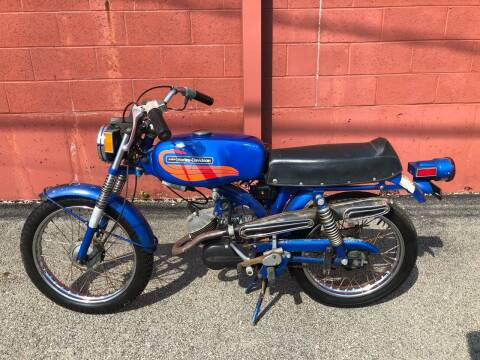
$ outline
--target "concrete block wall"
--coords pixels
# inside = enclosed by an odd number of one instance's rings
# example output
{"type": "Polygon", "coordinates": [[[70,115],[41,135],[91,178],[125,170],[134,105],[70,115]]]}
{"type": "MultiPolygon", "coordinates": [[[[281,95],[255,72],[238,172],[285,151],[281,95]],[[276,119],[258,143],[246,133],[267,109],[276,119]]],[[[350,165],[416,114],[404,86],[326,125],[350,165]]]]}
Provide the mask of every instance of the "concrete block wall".
{"type": "Polygon", "coordinates": [[[480,191],[476,170],[480,143],[479,104],[480,98],[480,47],[480,0],[322,0],[280,0],[271,2],[273,29],[271,36],[273,60],[271,83],[272,93],[271,136],[274,147],[281,147],[330,142],[367,141],[378,136],[387,137],[394,145],[404,163],[411,160],[451,155],[457,163],[458,173],[454,182],[443,185],[447,191],[480,191]]]}
{"type": "MultiPolygon", "coordinates": [[[[215,97],[216,103],[212,108],[193,103],[188,112],[168,115],[169,123],[173,131],[177,132],[206,127],[222,131],[241,132],[242,128],[241,25],[241,2],[233,0],[44,0],[1,0],[0,5],[0,128],[3,136],[0,145],[0,199],[33,199],[47,185],[76,181],[101,183],[107,166],[98,160],[95,147],[95,135],[99,127],[108,121],[109,117],[120,114],[124,106],[147,87],[159,84],[171,84],[195,87],[215,97]]],[[[142,179],[139,187],[154,196],[163,196],[169,194],[153,179],[142,179]]],[[[151,98],[161,97],[162,92],[153,92],[151,98]]]]}
{"type": "MultiPolygon", "coordinates": [[[[183,114],[169,114],[168,119],[174,133],[203,127],[218,131],[241,132],[243,127],[242,21],[241,0],[1,0],[0,5],[0,126],[2,137],[0,144],[0,199],[33,199],[47,185],[76,181],[102,183],[106,165],[96,159],[95,132],[110,116],[118,115],[126,103],[148,86],[163,83],[196,87],[216,98],[214,108],[194,104],[183,114]]],[[[480,94],[480,0],[263,0],[264,22],[271,27],[264,36],[264,58],[270,58],[270,65],[264,63],[264,118],[266,134],[275,147],[295,146],[325,142],[366,141],[378,136],[389,137],[404,162],[438,156],[453,156],[458,166],[457,179],[445,187],[449,191],[480,191],[480,184],[476,171],[480,142],[478,118],[480,94]]],[[[157,197],[167,194],[155,179],[141,180],[140,188],[157,197]]]]}

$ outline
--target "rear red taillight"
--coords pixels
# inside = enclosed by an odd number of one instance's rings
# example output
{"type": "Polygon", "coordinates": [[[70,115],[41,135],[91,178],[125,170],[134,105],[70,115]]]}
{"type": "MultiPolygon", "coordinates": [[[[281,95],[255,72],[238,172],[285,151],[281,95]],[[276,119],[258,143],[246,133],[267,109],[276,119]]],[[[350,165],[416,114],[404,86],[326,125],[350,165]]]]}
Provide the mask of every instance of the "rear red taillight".
{"type": "Polygon", "coordinates": [[[437,175],[437,168],[418,168],[416,172],[415,177],[436,177],[437,175]]]}

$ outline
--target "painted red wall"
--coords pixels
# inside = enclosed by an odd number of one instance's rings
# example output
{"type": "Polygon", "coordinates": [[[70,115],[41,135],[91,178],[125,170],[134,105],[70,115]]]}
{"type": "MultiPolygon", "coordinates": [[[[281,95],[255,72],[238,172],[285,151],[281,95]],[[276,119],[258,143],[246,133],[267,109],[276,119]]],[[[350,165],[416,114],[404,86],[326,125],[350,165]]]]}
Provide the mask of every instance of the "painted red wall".
{"type": "MultiPolygon", "coordinates": [[[[169,115],[171,127],[176,132],[200,128],[239,132],[243,129],[242,21],[240,0],[32,0],[1,0],[0,5],[0,125],[2,137],[0,144],[0,199],[32,199],[47,185],[76,181],[100,183],[105,175],[105,165],[96,159],[95,138],[96,130],[145,87],[158,83],[170,83],[195,87],[216,97],[214,109],[194,104],[186,113],[169,115]]],[[[272,139],[274,147],[302,145],[323,142],[362,141],[384,135],[391,140],[404,161],[448,155],[455,158],[459,170],[457,179],[447,187],[449,191],[480,190],[480,183],[475,174],[479,128],[476,121],[480,96],[480,60],[477,40],[480,36],[480,0],[264,0],[263,27],[270,25],[264,40],[264,107],[265,136],[272,139]]],[[[164,189],[151,179],[141,181],[140,188],[155,196],[165,195],[164,189]]]]}

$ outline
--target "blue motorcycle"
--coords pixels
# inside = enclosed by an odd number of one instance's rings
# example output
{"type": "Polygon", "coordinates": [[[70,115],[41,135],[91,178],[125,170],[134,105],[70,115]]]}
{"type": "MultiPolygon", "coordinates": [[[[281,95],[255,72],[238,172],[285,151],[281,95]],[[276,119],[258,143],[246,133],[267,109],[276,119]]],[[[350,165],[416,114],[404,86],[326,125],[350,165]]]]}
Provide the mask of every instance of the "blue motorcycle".
{"type": "Polygon", "coordinates": [[[172,136],[163,115],[170,110],[182,111],[192,99],[211,106],[214,99],[198,91],[184,87],[157,86],[147,90],[125,108],[122,118],[113,118],[98,131],[97,148],[100,159],[110,165],[103,186],[71,184],[46,188],[41,196],[43,201],[28,216],[21,235],[21,251],[26,272],[39,290],[56,303],[73,310],[88,313],[106,313],[115,311],[133,300],[144,290],[151,276],[157,240],[146,220],[133,204],[121,195],[131,174],[136,179],[143,175],[153,175],[178,195],[180,191],[198,191],[198,187],[210,189],[213,202],[187,199],[192,213],[187,219],[187,234],[173,245],[172,252],[176,257],[199,245],[205,266],[212,269],[236,268],[243,277],[251,280],[247,290],[259,289],[259,298],[251,321],[256,324],[266,289],[274,287],[276,279],[288,269],[301,287],[310,297],[326,305],[342,307],[364,306],[378,301],[399,287],[410,274],[417,258],[417,234],[406,213],[395,204],[389,192],[404,190],[422,203],[428,193],[441,198],[441,190],[433,181],[451,181],[455,174],[455,164],[449,157],[408,163],[408,171],[414,180],[402,174],[402,166],[394,149],[386,139],[378,138],[366,143],[332,144],[270,150],[258,139],[249,135],[212,133],[205,130],[194,131],[190,134],[172,136]],[[147,92],[164,87],[169,91],[162,101],[140,101],[147,92]],[[184,96],[184,107],[172,110],[168,105],[174,96],[184,96]]]}

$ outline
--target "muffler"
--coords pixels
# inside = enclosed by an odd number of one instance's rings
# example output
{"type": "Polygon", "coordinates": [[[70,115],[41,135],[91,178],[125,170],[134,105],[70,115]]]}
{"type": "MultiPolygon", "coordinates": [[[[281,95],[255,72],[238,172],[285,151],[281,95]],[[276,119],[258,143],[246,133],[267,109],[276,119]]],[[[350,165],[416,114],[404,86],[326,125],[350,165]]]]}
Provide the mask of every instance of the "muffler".
{"type": "Polygon", "coordinates": [[[361,220],[379,216],[387,214],[390,210],[389,200],[384,198],[372,197],[373,198],[368,198],[348,201],[330,204],[330,207],[338,219],[349,220],[361,220]]]}
{"type": "Polygon", "coordinates": [[[307,209],[295,211],[287,212],[266,217],[259,219],[241,225],[235,230],[242,239],[250,239],[263,238],[284,233],[305,229],[310,229],[315,225],[316,213],[316,209],[307,209]]]}

